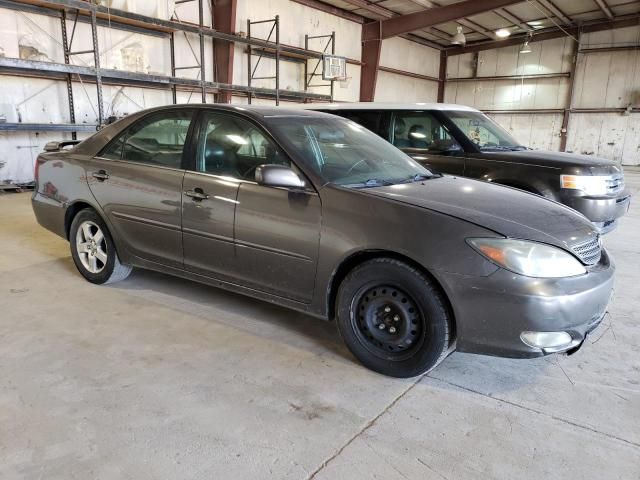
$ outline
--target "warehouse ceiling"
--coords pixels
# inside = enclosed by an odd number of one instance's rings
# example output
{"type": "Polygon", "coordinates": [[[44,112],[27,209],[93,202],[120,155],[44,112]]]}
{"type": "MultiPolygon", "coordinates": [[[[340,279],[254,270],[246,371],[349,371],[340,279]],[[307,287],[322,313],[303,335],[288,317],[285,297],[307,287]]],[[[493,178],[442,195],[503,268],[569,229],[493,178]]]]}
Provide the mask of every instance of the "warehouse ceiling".
{"type": "MultiPolygon", "coordinates": [[[[454,22],[448,22],[410,32],[414,39],[421,39],[437,47],[446,48],[451,46],[451,37],[457,32],[457,28],[461,27],[469,46],[475,43],[499,40],[496,35],[496,30],[507,29],[511,35],[525,35],[529,33],[535,35],[536,31],[580,26],[581,24],[623,18],[640,13],[640,1],[636,0],[527,0],[514,3],[509,6],[461,18],[454,22]]],[[[399,16],[459,3],[461,0],[321,0],[326,4],[371,20],[383,20],[399,16]]]]}

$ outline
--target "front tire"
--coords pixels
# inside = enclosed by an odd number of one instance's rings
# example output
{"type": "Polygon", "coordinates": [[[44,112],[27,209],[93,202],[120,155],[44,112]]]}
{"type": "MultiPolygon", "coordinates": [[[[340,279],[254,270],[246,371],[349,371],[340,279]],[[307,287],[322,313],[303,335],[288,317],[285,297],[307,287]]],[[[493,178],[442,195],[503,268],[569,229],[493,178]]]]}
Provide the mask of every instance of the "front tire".
{"type": "Polygon", "coordinates": [[[451,319],[443,296],[432,280],[417,269],[403,262],[389,258],[378,258],[363,263],[352,270],[341,283],[337,299],[337,322],[339,331],[349,349],[363,365],[381,374],[403,378],[412,377],[423,374],[433,369],[450,353],[451,319]]]}
{"type": "Polygon", "coordinates": [[[93,209],[83,209],[75,217],[71,225],[69,237],[72,257],[78,271],[90,282],[96,284],[107,284],[125,279],[130,274],[132,267],[121,263],[116,251],[114,242],[104,222],[93,209]]]}

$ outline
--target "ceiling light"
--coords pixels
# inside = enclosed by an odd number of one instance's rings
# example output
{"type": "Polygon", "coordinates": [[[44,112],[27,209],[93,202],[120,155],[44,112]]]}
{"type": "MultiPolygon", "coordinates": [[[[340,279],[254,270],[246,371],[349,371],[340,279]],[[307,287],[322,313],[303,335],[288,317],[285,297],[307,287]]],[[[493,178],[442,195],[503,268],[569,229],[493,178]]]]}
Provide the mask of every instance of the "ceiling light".
{"type": "Polygon", "coordinates": [[[497,30],[495,33],[496,36],[500,38],[505,38],[511,35],[511,32],[507,29],[504,28],[497,30]]]}
{"type": "Polygon", "coordinates": [[[524,43],[519,51],[519,53],[525,54],[527,53],[531,53],[532,51],[530,46],[529,45],[529,39],[526,39],[524,43]]]}
{"type": "Polygon", "coordinates": [[[466,38],[463,32],[463,28],[461,26],[457,26],[457,32],[456,34],[452,36],[451,43],[452,45],[456,45],[465,46],[466,44],[466,38]]]}

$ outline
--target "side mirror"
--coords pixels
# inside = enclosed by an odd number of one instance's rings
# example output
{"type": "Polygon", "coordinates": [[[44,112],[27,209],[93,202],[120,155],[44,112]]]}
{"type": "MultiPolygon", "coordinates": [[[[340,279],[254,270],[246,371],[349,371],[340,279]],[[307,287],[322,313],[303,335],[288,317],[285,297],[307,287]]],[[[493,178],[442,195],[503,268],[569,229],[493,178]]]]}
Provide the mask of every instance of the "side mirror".
{"type": "Polygon", "coordinates": [[[290,168],[284,165],[268,164],[257,166],[255,173],[255,180],[260,185],[275,187],[293,188],[300,189],[305,187],[306,185],[305,181],[290,168]]]}

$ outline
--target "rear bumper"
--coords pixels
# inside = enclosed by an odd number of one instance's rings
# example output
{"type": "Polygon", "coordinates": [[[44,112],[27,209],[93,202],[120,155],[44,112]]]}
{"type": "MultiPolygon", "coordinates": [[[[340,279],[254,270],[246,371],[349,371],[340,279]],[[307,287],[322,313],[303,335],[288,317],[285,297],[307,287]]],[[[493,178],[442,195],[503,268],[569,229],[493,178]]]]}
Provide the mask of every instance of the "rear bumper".
{"type": "Polygon", "coordinates": [[[462,277],[458,275],[446,274],[440,278],[451,301],[456,319],[457,347],[458,351],[516,358],[529,358],[542,356],[552,353],[570,352],[580,347],[587,334],[597,327],[606,313],[613,286],[614,266],[604,249],[601,261],[586,274],[574,277],[551,279],[526,277],[501,269],[486,277],[462,277]],[[525,343],[521,338],[522,332],[568,332],[572,342],[559,348],[536,348],[525,343]]]}
{"type": "Polygon", "coordinates": [[[625,190],[612,197],[604,196],[582,196],[571,193],[563,192],[561,196],[562,202],[586,216],[600,231],[600,233],[606,233],[614,229],[616,225],[616,220],[623,216],[629,209],[631,194],[629,190],[625,190]]]}
{"type": "Polygon", "coordinates": [[[60,202],[35,191],[32,197],[32,207],[37,221],[41,226],[66,239],[65,222],[65,210],[64,205],[60,202]]]}

